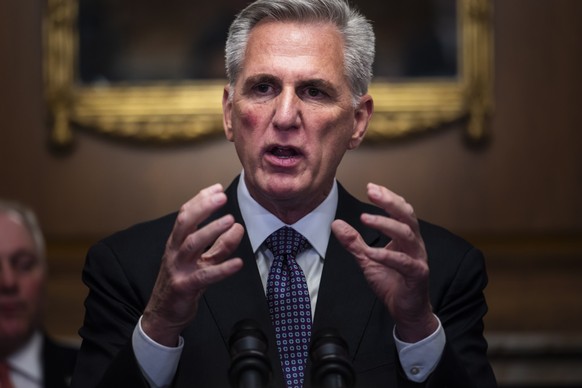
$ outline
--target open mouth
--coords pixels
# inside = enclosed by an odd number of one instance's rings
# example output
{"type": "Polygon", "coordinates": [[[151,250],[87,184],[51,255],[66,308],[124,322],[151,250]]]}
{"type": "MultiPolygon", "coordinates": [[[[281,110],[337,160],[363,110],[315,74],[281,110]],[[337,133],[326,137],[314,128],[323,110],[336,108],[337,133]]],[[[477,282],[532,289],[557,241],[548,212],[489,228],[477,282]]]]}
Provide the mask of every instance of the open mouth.
{"type": "Polygon", "coordinates": [[[6,302],[1,302],[0,305],[0,314],[9,316],[12,315],[21,313],[24,309],[25,308],[24,304],[16,301],[8,301],[6,302]]]}
{"type": "Polygon", "coordinates": [[[286,159],[292,158],[299,155],[299,153],[295,148],[291,147],[275,146],[269,150],[269,153],[279,158],[286,159]]]}

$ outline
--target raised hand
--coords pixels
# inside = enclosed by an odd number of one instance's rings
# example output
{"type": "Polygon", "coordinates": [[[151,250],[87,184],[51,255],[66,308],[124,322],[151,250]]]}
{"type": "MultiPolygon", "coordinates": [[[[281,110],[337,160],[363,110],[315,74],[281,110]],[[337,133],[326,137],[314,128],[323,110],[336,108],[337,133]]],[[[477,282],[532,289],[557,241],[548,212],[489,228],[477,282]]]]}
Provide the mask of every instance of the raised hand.
{"type": "Polygon", "coordinates": [[[401,197],[382,186],[370,183],[367,187],[367,193],[370,201],[385,210],[391,217],[368,214],[362,214],[361,219],[364,224],[377,230],[392,239],[385,247],[371,247],[366,244],[359,233],[343,220],[335,220],[332,224],[332,231],[343,246],[355,256],[370,286],[390,311],[396,322],[397,337],[406,342],[416,342],[428,336],[438,328],[438,321],[432,313],[428,290],[429,270],[425,246],[421,236],[418,221],[412,206],[401,197]]]}
{"type": "Polygon", "coordinates": [[[226,215],[199,229],[199,224],[227,202],[227,198],[220,183],[202,190],[194,197],[181,207],[171,234],[167,242],[159,273],[150,299],[143,315],[141,324],[144,331],[151,339],[165,346],[176,346],[181,332],[195,316],[200,297],[208,286],[226,278],[241,269],[243,264],[240,258],[228,259],[240,242],[244,233],[242,225],[235,223],[232,215],[226,215]]]}

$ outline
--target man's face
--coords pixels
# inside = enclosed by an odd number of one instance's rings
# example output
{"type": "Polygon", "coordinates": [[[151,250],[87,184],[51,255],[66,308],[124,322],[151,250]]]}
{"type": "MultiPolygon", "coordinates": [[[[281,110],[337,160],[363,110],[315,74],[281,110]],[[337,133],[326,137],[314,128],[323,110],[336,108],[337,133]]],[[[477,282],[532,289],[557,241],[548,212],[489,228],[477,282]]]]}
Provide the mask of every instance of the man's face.
{"type": "Polygon", "coordinates": [[[21,346],[26,340],[39,323],[42,308],[45,279],[45,268],[44,263],[38,255],[37,248],[28,230],[17,217],[0,212],[0,351],[21,346]]]}
{"type": "Polygon", "coordinates": [[[355,107],[344,69],[343,42],[341,35],[333,25],[325,23],[307,23],[266,21],[258,24],[250,34],[242,70],[234,87],[232,101],[228,100],[226,91],[223,100],[225,133],[228,139],[233,142],[245,171],[247,185],[251,194],[257,201],[280,217],[283,212],[293,221],[307,213],[320,203],[329,192],[339,164],[346,150],[356,148],[364,136],[373,106],[371,96],[365,95],[355,107]],[[293,216],[287,213],[292,209],[293,216]]]}

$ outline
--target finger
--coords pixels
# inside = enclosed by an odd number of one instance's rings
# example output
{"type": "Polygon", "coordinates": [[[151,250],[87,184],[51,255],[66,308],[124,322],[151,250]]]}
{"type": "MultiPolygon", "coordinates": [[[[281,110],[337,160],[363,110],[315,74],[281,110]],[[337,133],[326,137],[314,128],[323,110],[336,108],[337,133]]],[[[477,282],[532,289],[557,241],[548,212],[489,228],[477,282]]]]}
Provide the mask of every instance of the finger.
{"type": "Polygon", "coordinates": [[[367,186],[367,193],[370,200],[375,204],[383,209],[393,218],[401,221],[409,225],[415,231],[419,229],[418,225],[418,221],[413,208],[403,197],[382,186],[371,183],[370,182],[367,186]]]}
{"type": "Polygon", "coordinates": [[[216,184],[202,190],[194,197],[187,202],[181,207],[175,222],[172,232],[168,241],[169,246],[174,249],[178,249],[189,235],[197,229],[199,223],[211,215],[215,211],[225,204],[227,199],[221,184],[216,184]]]}
{"type": "Polygon", "coordinates": [[[359,233],[349,224],[342,220],[337,219],[332,222],[331,227],[332,231],[342,246],[351,253],[357,258],[361,258],[365,257],[365,251],[368,246],[364,241],[359,233]]]}
{"type": "Polygon", "coordinates": [[[392,269],[399,273],[404,277],[408,279],[412,279],[416,282],[424,281],[428,276],[429,269],[427,264],[425,261],[417,260],[404,252],[380,248],[370,248],[367,252],[367,258],[381,265],[392,269]]]}
{"type": "Polygon", "coordinates": [[[402,252],[389,250],[382,247],[375,248],[367,245],[363,240],[358,232],[351,226],[342,220],[335,220],[332,224],[332,230],[338,240],[356,259],[364,270],[376,266],[388,267],[407,277],[421,276],[424,274],[422,264],[420,266],[413,261],[407,254],[402,252]]]}
{"type": "Polygon", "coordinates": [[[200,256],[209,246],[213,245],[220,236],[232,227],[234,223],[234,219],[232,215],[226,215],[216,220],[215,220],[187,236],[183,243],[179,248],[177,254],[177,260],[191,260],[200,256]]]}
{"type": "Polygon", "coordinates": [[[204,289],[213,284],[222,281],[240,270],[243,266],[243,261],[239,258],[233,258],[214,265],[206,266],[196,271],[192,272],[191,276],[193,277],[192,284],[196,284],[198,289],[204,289]]]}
{"type": "Polygon", "coordinates": [[[211,247],[211,248],[202,254],[201,259],[205,262],[215,264],[227,259],[238,246],[244,234],[244,229],[242,225],[235,223],[229,229],[219,236],[211,247]]]}
{"type": "Polygon", "coordinates": [[[411,226],[398,220],[389,217],[364,213],[361,217],[362,222],[367,226],[376,229],[385,235],[391,238],[391,242],[388,247],[407,252],[413,256],[423,256],[424,243],[418,230],[413,230],[411,226]]]}

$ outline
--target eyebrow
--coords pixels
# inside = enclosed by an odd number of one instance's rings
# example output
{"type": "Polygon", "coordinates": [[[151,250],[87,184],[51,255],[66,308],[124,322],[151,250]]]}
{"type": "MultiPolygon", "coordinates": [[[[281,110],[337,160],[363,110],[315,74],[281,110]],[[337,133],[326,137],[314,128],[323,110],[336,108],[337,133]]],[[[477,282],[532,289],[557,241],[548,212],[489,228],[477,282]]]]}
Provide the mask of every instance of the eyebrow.
{"type": "Polygon", "coordinates": [[[259,74],[251,76],[244,81],[243,86],[243,90],[247,90],[251,88],[253,86],[257,84],[264,83],[280,83],[280,79],[272,75],[268,74],[259,74]]]}
{"type": "MultiPolygon", "coordinates": [[[[300,80],[298,87],[315,87],[337,94],[337,88],[330,82],[324,79],[320,78],[310,79],[300,80]]],[[[281,83],[281,80],[279,78],[269,74],[259,74],[248,77],[243,84],[243,90],[247,90],[254,85],[262,83],[281,83]]]]}
{"type": "MultiPolygon", "coordinates": [[[[33,250],[31,250],[27,248],[20,248],[8,254],[4,255],[5,258],[11,259],[21,257],[30,257],[34,258],[37,262],[41,262],[41,260],[37,253],[33,250]]],[[[0,260],[4,256],[1,255],[0,255],[0,260]]]]}
{"type": "Polygon", "coordinates": [[[316,87],[327,91],[336,93],[337,89],[332,83],[324,79],[318,78],[314,79],[309,79],[301,82],[299,86],[306,87],[310,86],[312,87],[316,87]]]}

